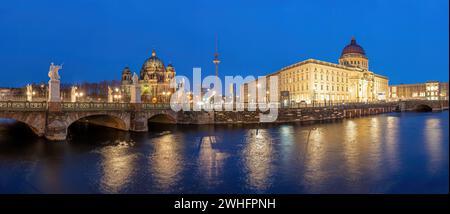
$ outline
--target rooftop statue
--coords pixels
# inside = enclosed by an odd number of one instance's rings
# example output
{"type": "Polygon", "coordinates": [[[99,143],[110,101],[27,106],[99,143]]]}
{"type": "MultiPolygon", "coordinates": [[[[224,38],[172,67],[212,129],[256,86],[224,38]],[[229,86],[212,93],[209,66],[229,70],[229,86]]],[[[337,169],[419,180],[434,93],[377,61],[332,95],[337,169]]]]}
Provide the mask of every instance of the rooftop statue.
{"type": "Polygon", "coordinates": [[[136,73],[134,73],[132,79],[134,85],[137,85],[139,82],[139,78],[136,73]]]}
{"type": "Polygon", "coordinates": [[[60,77],[58,73],[59,70],[62,69],[62,65],[54,65],[53,61],[50,66],[48,76],[49,76],[51,80],[60,80],[60,77]]]}

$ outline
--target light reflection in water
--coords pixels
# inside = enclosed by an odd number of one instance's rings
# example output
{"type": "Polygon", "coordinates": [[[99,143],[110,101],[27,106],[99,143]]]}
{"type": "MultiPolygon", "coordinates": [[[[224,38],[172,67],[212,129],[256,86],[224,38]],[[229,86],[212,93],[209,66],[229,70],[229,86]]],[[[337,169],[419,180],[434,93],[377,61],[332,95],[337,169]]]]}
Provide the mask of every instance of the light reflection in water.
{"type": "Polygon", "coordinates": [[[438,119],[434,118],[428,118],[425,122],[425,139],[426,149],[428,153],[429,158],[428,161],[428,170],[432,173],[433,173],[437,170],[438,170],[443,161],[443,149],[441,131],[440,133],[441,127],[440,122],[438,119]]]}
{"type": "Polygon", "coordinates": [[[133,177],[136,172],[137,167],[136,162],[138,158],[138,154],[129,152],[129,150],[133,143],[122,141],[117,144],[104,147],[99,151],[102,157],[102,161],[101,166],[103,172],[100,185],[101,185],[100,189],[104,192],[111,193],[117,193],[123,191],[126,186],[133,181],[133,177]]]}
{"type": "Polygon", "coordinates": [[[256,135],[256,129],[249,129],[247,133],[245,147],[242,155],[244,163],[244,169],[246,177],[246,184],[248,188],[259,191],[263,191],[269,188],[271,184],[271,178],[273,171],[272,159],[274,158],[272,141],[271,140],[272,138],[269,133],[266,129],[262,129],[258,130],[258,134],[256,135]]]}
{"type": "Polygon", "coordinates": [[[156,187],[163,191],[168,191],[173,190],[174,186],[176,186],[182,177],[183,162],[183,158],[180,149],[180,142],[177,142],[172,133],[161,136],[161,137],[152,140],[154,151],[150,155],[149,165],[156,187]]]}
{"type": "Polygon", "coordinates": [[[344,125],[343,150],[343,154],[346,167],[348,172],[346,178],[350,183],[355,183],[355,184],[359,181],[361,174],[361,170],[359,162],[359,150],[358,143],[357,139],[359,139],[357,126],[355,121],[351,120],[347,120],[344,125]]]}
{"type": "Polygon", "coordinates": [[[222,152],[212,147],[218,142],[216,136],[204,136],[201,142],[198,160],[199,162],[199,170],[205,182],[205,185],[208,185],[209,187],[213,187],[220,184],[223,180],[219,177],[222,176],[224,159],[228,156],[226,153],[222,152]]]}
{"type": "Polygon", "coordinates": [[[399,125],[399,121],[398,117],[388,116],[386,119],[386,124],[384,133],[385,143],[385,149],[386,153],[385,155],[387,163],[387,167],[389,168],[391,172],[394,172],[398,170],[399,165],[399,161],[398,152],[397,150],[399,137],[398,134],[399,125]]]}
{"type": "Polygon", "coordinates": [[[362,144],[367,144],[368,148],[366,149],[369,151],[365,151],[362,153],[366,154],[370,154],[367,156],[369,156],[367,162],[372,163],[368,165],[368,166],[371,173],[371,178],[381,179],[383,175],[384,174],[382,169],[381,168],[381,163],[382,159],[381,154],[381,143],[380,138],[382,137],[382,133],[380,128],[379,117],[376,116],[372,118],[371,117],[369,125],[371,127],[367,130],[370,132],[365,132],[364,131],[365,135],[370,135],[364,138],[369,139],[371,141],[362,139],[362,144]]]}
{"type": "Polygon", "coordinates": [[[155,131],[148,133],[125,133],[99,128],[82,126],[72,129],[72,137],[68,142],[56,144],[34,136],[32,132],[26,136],[22,128],[3,129],[0,125],[0,193],[22,192],[27,193],[163,193],[448,193],[448,111],[440,113],[420,114],[411,113],[391,114],[351,119],[330,123],[308,125],[292,124],[279,124],[265,127],[261,125],[256,136],[256,126],[214,127],[214,131],[185,127],[161,127],[165,134],[154,135],[155,131]],[[218,136],[216,143],[199,147],[199,140],[206,135],[218,136]],[[312,131],[307,144],[307,136],[311,128],[317,128],[312,131]]]}
{"type": "Polygon", "coordinates": [[[280,157],[284,163],[289,164],[302,158],[303,153],[299,154],[297,150],[295,148],[296,144],[300,145],[305,142],[302,135],[299,136],[294,130],[294,126],[286,125],[282,125],[279,129],[280,136],[279,139],[272,139],[280,142],[280,149],[281,149],[280,153],[282,154],[280,157]]]}
{"type": "Polygon", "coordinates": [[[329,142],[324,142],[325,129],[321,127],[314,127],[309,130],[310,133],[306,135],[305,139],[305,143],[304,154],[305,155],[303,163],[305,167],[304,178],[305,185],[307,184],[309,191],[316,192],[320,191],[323,186],[323,184],[327,178],[327,174],[325,170],[323,170],[323,164],[326,158],[326,151],[324,148],[324,144],[329,142]],[[309,139],[307,138],[309,134],[309,139]]]}

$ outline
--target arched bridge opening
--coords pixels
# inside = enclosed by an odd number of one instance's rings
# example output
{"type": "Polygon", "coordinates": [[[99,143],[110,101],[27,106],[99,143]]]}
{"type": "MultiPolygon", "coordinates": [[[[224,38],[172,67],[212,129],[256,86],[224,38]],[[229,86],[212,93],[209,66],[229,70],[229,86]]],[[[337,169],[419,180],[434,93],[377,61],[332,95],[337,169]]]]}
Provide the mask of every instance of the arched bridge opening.
{"type": "Polygon", "coordinates": [[[97,115],[92,115],[86,116],[79,118],[68,125],[68,128],[71,128],[72,126],[79,125],[93,125],[106,127],[121,130],[128,131],[129,127],[125,121],[121,118],[115,116],[104,114],[101,114],[97,115]]]}
{"type": "Polygon", "coordinates": [[[26,113],[19,112],[21,113],[13,112],[1,112],[0,115],[0,120],[3,120],[0,125],[3,126],[7,125],[5,126],[14,125],[10,123],[18,123],[23,125],[23,124],[30,129],[34,133],[38,136],[43,136],[45,132],[45,114],[37,112],[24,112],[26,113]]]}
{"type": "Polygon", "coordinates": [[[414,108],[414,111],[419,112],[431,112],[433,110],[432,107],[428,106],[430,105],[422,104],[418,104],[420,105],[416,105],[414,108]]]}
{"type": "Polygon", "coordinates": [[[2,138],[0,141],[6,140],[7,142],[9,136],[19,136],[25,138],[27,138],[35,136],[39,137],[43,135],[42,130],[41,132],[38,128],[31,125],[23,121],[12,118],[10,118],[0,117],[0,136],[2,136],[2,138]]]}
{"type": "Polygon", "coordinates": [[[172,116],[168,114],[158,114],[151,116],[148,120],[147,119],[148,123],[157,123],[172,124],[176,123],[176,119],[172,116]]]}

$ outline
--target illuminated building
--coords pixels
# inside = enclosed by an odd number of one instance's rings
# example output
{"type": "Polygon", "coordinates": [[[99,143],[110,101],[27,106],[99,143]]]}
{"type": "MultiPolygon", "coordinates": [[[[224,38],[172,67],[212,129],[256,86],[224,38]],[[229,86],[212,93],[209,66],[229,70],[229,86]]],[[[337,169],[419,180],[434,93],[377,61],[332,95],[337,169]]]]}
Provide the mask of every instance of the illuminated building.
{"type": "MultiPolygon", "coordinates": [[[[161,59],[156,56],[156,53],[153,49],[151,57],[146,60],[143,65],[140,71],[139,78],[139,84],[141,88],[141,98],[142,102],[151,103],[168,103],[170,100],[170,95],[174,93],[174,89],[170,88],[170,84],[171,80],[175,77],[175,71],[174,67],[170,64],[166,67],[161,59]]],[[[127,102],[130,98],[130,90],[132,83],[132,74],[131,70],[127,67],[125,67],[122,73],[121,83],[122,93],[124,93],[123,100],[127,102]]]]}
{"type": "MultiPolygon", "coordinates": [[[[278,76],[278,84],[280,96],[280,102],[285,105],[296,103],[321,103],[362,102],[370,102],[386,100],[388,95],[388,78],[369,70],[369,61],[363,48],[356,43],[356,39],[352,38],[350,43],[342,51],[338,64],[318,60],[314,59],[310,59],[287,66],[276,72],[267,76],[278,76]]],[[[247,98],[248,85],[253,85],[256,81],[244,85],[244,93],[247,98]]]]}
{"type": "Polygon", "coordinates": [[[409,84],[405,84],[393,85],[389,86],[389,99],[393,101],[402,100],[448,100],[448,83],[446,83],[435,81],[429,81],[425,83],[409,84]]]}

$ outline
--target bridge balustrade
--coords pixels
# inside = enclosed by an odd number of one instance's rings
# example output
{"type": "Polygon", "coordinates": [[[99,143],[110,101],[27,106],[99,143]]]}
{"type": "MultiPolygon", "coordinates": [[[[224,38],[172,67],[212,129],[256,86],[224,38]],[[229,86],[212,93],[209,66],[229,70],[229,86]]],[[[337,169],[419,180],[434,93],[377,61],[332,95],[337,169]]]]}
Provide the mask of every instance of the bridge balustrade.
{"type": "Polygon", "coordinates": [[[62,105],[62,110],[65,111],[89,111],[104,110],[123,111],[130,110],[130,104],[128,103],[109,103],[89,102],[63,102],[62,105]]]}
{"type": "Polygon", "coordinates": [[[141,103],[143,104],[139,104],[141,105],[143,110],[147,110],[160,109],[170,109],[171,107],[170,108],[170,103],[141,103]]]}
{"type": "Polygon", "coordinates": [[[16,110],[25,111],[45,111],[47,108],[47,102],[37,102],[17,101],[1,101],[0,104],[0,110],[5,111],[18,111],[16,110]]]}

